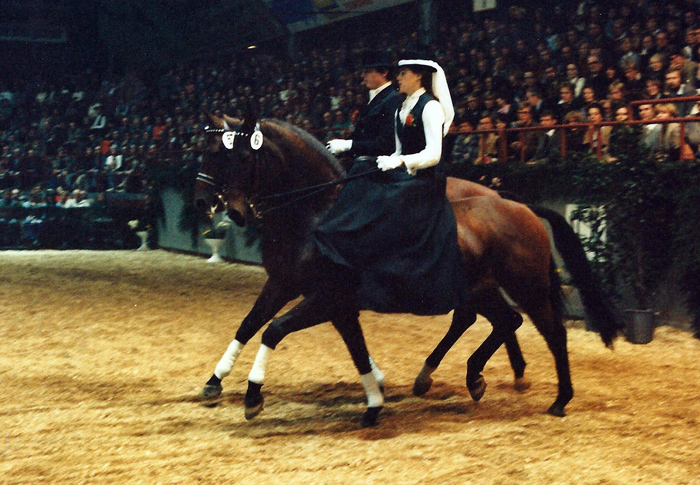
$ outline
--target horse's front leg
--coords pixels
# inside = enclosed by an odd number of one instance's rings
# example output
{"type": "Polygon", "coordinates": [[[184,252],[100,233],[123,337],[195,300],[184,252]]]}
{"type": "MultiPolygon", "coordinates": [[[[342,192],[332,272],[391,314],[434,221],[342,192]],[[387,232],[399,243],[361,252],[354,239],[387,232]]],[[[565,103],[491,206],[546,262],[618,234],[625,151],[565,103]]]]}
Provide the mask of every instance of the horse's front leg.
{"type": "Polygon", "coordinates": [[[252,309],[244,319],[236,334],[235,338],[230,344],[218,363],[212,376],[203,388],[199,395],[200,400],[214,399],[220,395],[223,389],[221,383],[224,378],[229,375],[242,349],[252,337],[290,301],[298,296],[270,278],[265,284],[252,309]]]}
{"type": "Polygon", "coordinates": [[[368,408],[361,422],[362,426],[370,426],[375,425],[384,400],[382,389],[384,376],[380,369],[373,363],[369,355],[359,323],[359,312],[346,302],[331,299],[326,295],[317,293],[305,299],[283,316],[273,321],[263,334],[262,343],[249,376],[249,383],[245,401],[245,417],[250,420],[263,410],[264,399],[261,390],[272,351],[286,335],[330,320],[342,337],[360,374],[368,398],[368,408]]]}
{"type": "Polygon", "coordinates": [[[318,292],[304,299],[288,312],[273,321],[263,333],[261,345],[248,378],[248,388],[245,399],[245,415],[247,419],[252,419],[262,411],[264,400],[261,391],[270,357],[272,352],[286,335],[332,320],[336,307],[318,292]]]}

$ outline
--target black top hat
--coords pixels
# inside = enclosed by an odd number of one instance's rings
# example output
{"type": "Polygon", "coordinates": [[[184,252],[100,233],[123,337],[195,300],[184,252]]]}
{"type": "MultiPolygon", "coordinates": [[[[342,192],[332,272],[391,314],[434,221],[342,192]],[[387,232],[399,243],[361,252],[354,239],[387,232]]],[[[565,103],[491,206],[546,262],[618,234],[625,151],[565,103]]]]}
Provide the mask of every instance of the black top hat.
{"type": "Polygon", "coordinates": [[[394,67],[394,65],[387,51],[383,51],[365,50],[362,54],[362,59],[360,68],[362,69],[385,68],[390,69],[394,67]]]}

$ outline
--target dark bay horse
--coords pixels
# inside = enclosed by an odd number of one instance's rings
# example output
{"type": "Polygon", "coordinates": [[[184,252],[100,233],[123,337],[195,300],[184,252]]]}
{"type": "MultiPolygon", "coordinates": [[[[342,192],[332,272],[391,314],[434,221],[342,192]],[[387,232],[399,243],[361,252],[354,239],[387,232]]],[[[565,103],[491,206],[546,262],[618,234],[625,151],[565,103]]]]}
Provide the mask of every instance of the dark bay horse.
{"type": "MultiPolygon", "coordinates": [[[[345,342],[363,379],[373,370],[358,320],[358,309],[343,307],[315,293],[317,273],[314,254],[309,253],[305,242],[319,215],[331,206],[337,195],[340,185],[329,185],[346,175],[336,159],[314,138],[294,126],[275,120],[247,121],[230,129],[222,119],[212,118],[220,133],[210,136],[210,145],[198,179],[195,198],[199,207],[215,209],[221,201],[227,202],[229,211],[240,222],[249,205],[261,219],[263,229],[262,256],[269,278],[251,312],[245,319],[206,387],[220,393],[220,380],[228,373],[243,345],[288,302],[302,294],[307,297],[288,313],[274,320],[263,334],[263,347],[273,349],[286,334],[330,320],[345,342]],[[221,138],[235,131],[237,135],[224,144],[221,138]]],[[[455,201],[452,205],[458,224],[458,234],[463,264],[470,275],[472,300],[469,308],[456,308],[448,334],[428,360],[421,374],[427,378],[449,347],[474,321],[478,312],[493,323],[493,332],[468,360],[467,386],[475,399],[480,398],[486,386],[480,373],[491,355],[511,336],[522,320],[509,306],[498,290],[503,289],[532,320],[547,342],[555,360],[559,383],[558,397],[548,411],[557,416],[564,416],[564,408],[573,396],[566,344],[566,333],[562,322],[559,280],[552,262],[548,235],[537,215],[525,205],[488,195],[455,201]]],[[[606,344],[610,346],[620,326],[603,301],[597,301],[598,309],[589,316],[606,344]]],[[[256,372],[257,380],[250,379],[246,399],[247,417],[255,416],[262,408],[261,384],[266,362],[264,358],[256,360],[251,376],[256,372]]],[[[377,382],[365,386],[370,401],[362,425],[374,425],[383,399],[371,394],[377,382]]],[[[587,285],[586,277],[572,274],[574,281],[587,285]]]]}

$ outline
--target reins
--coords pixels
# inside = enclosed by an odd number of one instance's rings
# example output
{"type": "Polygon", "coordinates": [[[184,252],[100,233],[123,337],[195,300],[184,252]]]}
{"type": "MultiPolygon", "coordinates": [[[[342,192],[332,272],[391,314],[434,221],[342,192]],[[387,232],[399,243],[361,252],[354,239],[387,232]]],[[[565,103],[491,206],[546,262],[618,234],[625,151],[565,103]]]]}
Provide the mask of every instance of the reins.
{"type": "Polygon", "coordinates": [[[284,208],[304,199],[311,197],[324,191],[326,188],[338,185],[346,182],[352,180],[366,176],[381,170],[380,168],[376,167],[364,172],[340,178],[340,179],[306,187],[285,192],[271,195],[259,198],[258,201],[262,202],[298,194],[305,194],[279,205],[259,211],[258,212],[261,216],[267,213],[284,208]]]}
{"type": "Polygon", "coordinates": [[[380,170],[377,166],[367,171],[349,176],[343,177],[337,180],[332,181],[297,189],[285,192],[262,197],[258,200],[263,201],[270,200],[315,190],[336,185],[374,173],[380,170]]]}

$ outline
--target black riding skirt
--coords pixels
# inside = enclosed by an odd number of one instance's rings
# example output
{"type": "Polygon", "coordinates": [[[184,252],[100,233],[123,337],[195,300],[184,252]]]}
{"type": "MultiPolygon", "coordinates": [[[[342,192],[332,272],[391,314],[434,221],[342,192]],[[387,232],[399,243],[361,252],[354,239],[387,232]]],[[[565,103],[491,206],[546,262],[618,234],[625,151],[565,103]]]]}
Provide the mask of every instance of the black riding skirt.
{"type": "MultiPolygon", "coordinates": [[[[334,205],[311,234],[311,242],[326,260],[341,267],[354,283],[360,308],[377,312],[408,313],[419,315],[431,315],[444,314],[463,304],[468,298],[467,279],[461,264],[454,213],[445,195],[446,177],[439,165],[418,172],[416,176],[408,174],[404,167],[384,172],[378,172],[348,182],[334,205]]],[[[376,166],[372,161],[357,161],[348,175],[365,172],[376,166]]]]}

